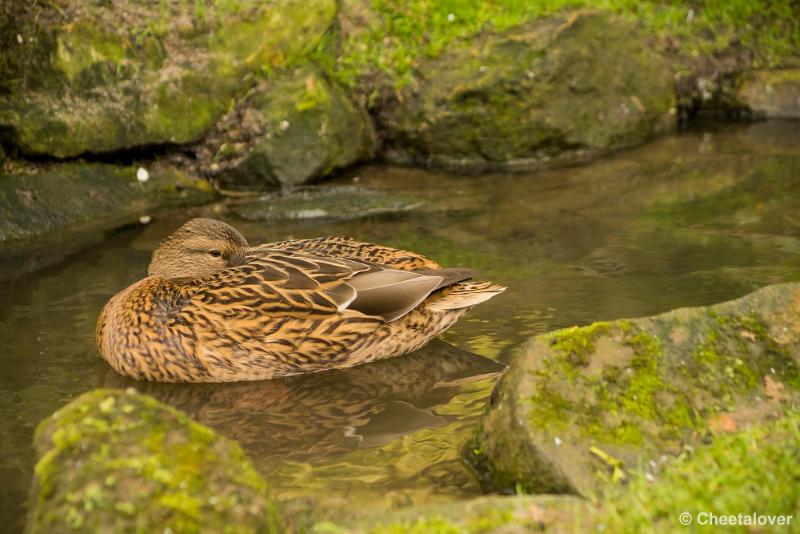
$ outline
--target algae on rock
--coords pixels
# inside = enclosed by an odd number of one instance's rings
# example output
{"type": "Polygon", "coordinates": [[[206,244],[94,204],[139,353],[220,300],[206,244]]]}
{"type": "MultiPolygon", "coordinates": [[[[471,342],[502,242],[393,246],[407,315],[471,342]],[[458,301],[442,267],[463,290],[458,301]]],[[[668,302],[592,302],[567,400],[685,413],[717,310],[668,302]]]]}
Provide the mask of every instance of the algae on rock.
{"type": "Polygon", "coordinates": [[[10,131],[9,140],[25,154],[44,154],[62,158],[155,144],[191,142],[199,138],[221,118],[232,102],[251,86],[253,73],[291,63],[296,57],[315,47],[334,19],[337,4],[332,0],[316,0],[310,3],[284,0],[263,5],[251,0],[217,3],[204,9],[173,0],[145,6],[136,4],[72,3],[64,7],[62,19],[46,30],[53,38],[40,40],[45,48],[42,53],[49,56],[48,68],[31,75],[31,79],[0,102],[0,125],[10,131]]]}
{"type": "Polygon", "coordinates": [[[241,186],[291,186],[310,182],[334,171],[370,157],[373,153],[375,140],[370,121],[366,114],[351,101],[341,88],[327,80],[318,69],[306,66],[287,73],[276,75],[267,82],[256,88],[230,113],[221,122],[220,131],[209,136],[205,150],[213,153],[210,173],[226,185],[241,186]]]}
{"type": "Polygon", "coordinates": [[[593,156],[617,148],[634,145],[674,127],[674,83],[670,67],[664,59],[650,49],[647,41],[628,23],[605,12],[576,12],[563,17],[546,19],[513,28],[498,34],[487,33],[454,47],[440,57],[423,64],[419,71],[420,83],[407,89],[402,95],[401,102],[379,117],[388,139],[390,159],[413,160],[451,167],[478,168],[502,165],[515,166],[531,165],[554,158],[593,156]]]}
{"type": "Polygon", "coordinates": [[[35,469],[31,508],[27,529],[30,533],[69,529],[76,531],[109,532],[135,531],[212,532],[281,532],[279,518],[267,495],[267,487],[237,444],[190,420],[185,414],[130,390],[95,390],[83,395],[42,422],[36,430],[35,444],[40,457],[35,469]]]}
{"type": "Polygon", "coordinates": [[[780,413],[785,405],[798,406],[800,388],[800,284],[773,285],[734,301],[704,308],[684,308],[649,318],[616,321],[566,329],[533,338],[520,352],[494,390],[490,405],[466,454],[483,476],[485,487],[512,488],[518,484],[529,491],[592,494],[609,481],[623,481],[627,470],[667,454],[679,452],[685,444],[692,444],[719,421],[756,422],[780,413]],[[779,398],[770,395],[775,387],[786,393],[779,398]]]}

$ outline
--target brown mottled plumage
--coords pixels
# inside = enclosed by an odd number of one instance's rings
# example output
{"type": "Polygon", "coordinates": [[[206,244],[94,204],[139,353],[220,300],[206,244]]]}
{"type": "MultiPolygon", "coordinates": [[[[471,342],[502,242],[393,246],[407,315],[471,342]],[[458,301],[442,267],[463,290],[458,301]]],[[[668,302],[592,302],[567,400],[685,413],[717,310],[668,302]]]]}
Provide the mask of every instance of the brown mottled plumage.
{"type": "Polygon", "coordinates": [[[212,382],[256,380],[336,368],[344,368],[413,351],[447,329],[471,307],[505,290],[489,282],[464,282],[475,273],[467,269],[443,269],[436,262],[417,254],[340,237],[287,241],[250,247],[240,233],[225,223],[209,219],[193,219],[163,241],[153,254],[148,276],[115,295],[105,306],[97,322],[97,342],[101,355],[119,372],[137,379],[168,382],[212,382]]]}

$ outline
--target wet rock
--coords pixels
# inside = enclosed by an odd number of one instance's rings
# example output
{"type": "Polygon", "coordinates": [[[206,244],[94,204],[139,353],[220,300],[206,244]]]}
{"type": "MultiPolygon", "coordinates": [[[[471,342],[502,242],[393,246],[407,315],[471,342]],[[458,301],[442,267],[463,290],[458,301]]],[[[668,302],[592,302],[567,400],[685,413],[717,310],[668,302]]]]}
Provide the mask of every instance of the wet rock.
{"type": "Polygon", "coordinates": [[[735,96],[736,106],[746,110],[756,116],[774,118],[800,118],[800,69],[771,70],[757,70],[746,74],[735,96]]]}
{"type": "Polygon", "coordinates": [[[101,164],[65,163],[18,171],[12,174],[0,174],[0,243],[16,239],[36,237],[50,232],[83,226],[83,230],[111,229],[117,226],[135,221],[147,212],[158,208],[202,203],[214,199],[215,193],[208,182],[197,179],[164,165],[157,165],[148,171],[148,180],[144,182],[137,181],[137,168],[101,164]]]}
{"type": "Polygon", "coordinates": [[[44,64],[15,87],[11,95],[0,102],[0,127],[8,140],[26,154],[45,154],[63,158],[82,154],[109,152],[125,148],[168,143],[185,143],[198,139],[218,121],[229,108],[232,99],[238,98],[253,84],[252,76],[258,69],[280,67],[316,45],[333,20],[337,6],[333,0],[296,1],[284,0],[267,4],[228,2],[194,6],[175,0],[146,4],[125,3],[120,5],[94,2],[71,2],[56,13],[49,13],[39,35],[30,38],[36,53],[31,52],[31,64],[44,64]]]}
{"type": "Polygon", "coordinates": [[[36,431],[35,444],[39,457],[35,470],[31,512],[27,528],[29,532],[49,532],[66,528],[76,531],[140,531],[279,532],[279,520],[267,496],[267,487],[237,444],[190,420],[186,415],[131,390],[96,390],[83,395],[42,422],[36,431]]]}
{"type": "Polygon", "coordinates": [[[484,485],[493,488],[514,488],[517,483],[528,491],[592,494],[609,481],[623,481],[627,470],[683,448],[711,429],[721,426],[734,428],[778,414],[786,404],[797,407],[800,393],[800,284],[773,285],[734,301],[708,307],[680,309],[653,317],[593,324],[587,327],[566,329],[533,338],[516,357],[498,385],[467,455],[485,476],[484,485]]]}
{"type": "Polygon", "coordinates": [[[232,204],[229,208],[229,212],[246,220],[259,221],[285,221],[289,220],[332,221],[349,220],[403,213],[413,209],[421,202],[412,198],[395,196],[372,190],[349,186],[338,187],[310,188],[266,195],[257,199],[232,204]]]}
{"type": "Polygon", "coordinates": [[[304,67],[293,72],[278,76],[254,89],[236,110],[227,115],[220,126],[221,131],[210,136],[204,149],[200,151],[210,163],[209,173],[227,186],[242,187],[290,186],[307,183],[341,168],[349,166],[372,155],[374,143],[374,135],[368,116],[351,101],[341,88],[329,81],[316,68],[304,67]]]}
{"type": "Polygon", "coordinates": [[[382,117],[382,125],[387,131],[390,159],[411,160],[458,168],[533,165],[554,158],[585,157],[636,144],[672,128],[675,122],[673,79],[669,65],[648,46],[647,42],[631,25],[603,12],[577,12],[561,18],[552,18],[517,27],[500,34],[485,34],[462,44],[422,66],[419,72],[421,82],[402,95],[401,103],[382,117]]]}

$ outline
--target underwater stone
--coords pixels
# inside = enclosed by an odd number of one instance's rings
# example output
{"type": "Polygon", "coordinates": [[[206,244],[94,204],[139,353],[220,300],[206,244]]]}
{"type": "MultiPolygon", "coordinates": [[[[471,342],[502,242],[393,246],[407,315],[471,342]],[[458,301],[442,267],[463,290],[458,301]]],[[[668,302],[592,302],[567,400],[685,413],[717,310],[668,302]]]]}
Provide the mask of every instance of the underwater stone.
{"type": "Polygon", "coordinates": [[[519,352],[496,387],[489,405],[465,454],[480,473],[486,489],[512,489],[519,485],[528,492],[593,494],[607,483],[624,481],[626,471],[661,455],[677,453],[719,427],[728,429],[769,419],[800,400],[800,284],[771,285],[737,300],[707,307],[679,309],[654,317],[607,322],[566,329],[535,337],[519,352]]]}
{"type": "Polygon", "coordinates": [[[37,237],[55,231],[59,231],[82,225],[84,230],[106,230],[135,221],[145,212],[158,208],[198,204],[210,201],[216,196],[208,181],[194,178],[166,165],[157,164],[150,169],[147,183],[138,182],[136,168],[112,165],[76,163],[58,163],[5,174],[0,169],[0,243],[16,239],[37,237]]]}
{"type": "Polygon", "coordinates": [[[49,532],[65,530],[92,532],[281,532],[278,516],[267,496],[267,486],[237,444],[192,421],[184,414],[135,391],[102,389],[85,393],[43,421],[36,430],[35,444],[39,457],[35,472],[27,532],[49,532]]]}
{"type": "Polygon", "coordinates": [[[385,131],[388,158],[400,161],[415,161],[446,167],[471,169],[534,166],[555,158],[581,158],[640,143],[675,126],[673,77],[669,63],[656,52],[632,25],[605,12],[575,12],[564,17],[545,19],[498,33],[486,33],[455,46],[440,57],[423,64],[418,71],[421,82],[405,90],[399,104],[379,117],[381,129],[385,131]]]}
{"type": "Polygon", "coordinates": [[[284,221],[291,220],[326,221],[341,221],[400,214],[411,210],[419,205],[420,201],[413,198],[386,194],[378,191],[350,186],[326,187],[310,187],[266,195],[257,199],[231,204],[229,212],[247,220],[260,221],[284,221]]]}

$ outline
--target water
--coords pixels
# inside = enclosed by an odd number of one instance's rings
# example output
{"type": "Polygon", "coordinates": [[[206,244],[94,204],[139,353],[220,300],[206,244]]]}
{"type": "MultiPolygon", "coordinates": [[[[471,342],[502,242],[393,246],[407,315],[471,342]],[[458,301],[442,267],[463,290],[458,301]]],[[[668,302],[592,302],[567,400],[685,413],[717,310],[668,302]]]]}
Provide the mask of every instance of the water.
{"type": "MultiPolygon", "coordinates": [[[[339,222],[257,224],[229,218],[253,243],[338,233],[420,251],[447,265],[479,267],[484,277],[509,286],[508,292],[475,309],[444,336],[445,340],[416,355],[349,370],[263,383],[204,385],[137,384],[138,388],[182,409],[242,444],[280,499],[313,495],[335,507],[349,500],[364,508],[450,500],[478,493],[477,486],[458,459],[458,447],[467,438],[496,379],[498,367],[491,361],[508,362],[519,344],[532,335],[575,324],[656,313],[677,307],[708,304],[739,296],[765,284],[800,279],[800,128],[792,122],[768,122],[745,125],[710,125],[587,165],[525,174],[458,177],[415,169],[368,166],[342,176],[337,183],[357,185],[424,199],[423,206],[401,215],[339,222]]],[[[82,392],[101,386],[126,387],[132,383],[114,373],[97,355],[93,340],[96,315],[110,295],[143,275],[153,246],[186,218],[197,215],[218,216],[219,205],[181,213],[155,214],[153,224],[112,233],[105,241],[33,274],[17,274],[18,262],[0,263],[0,335],[4,341],[0,368],[0,516],[5,524],[22,527],[34,459],[30,441],[37,422],[82,392]]]]}

